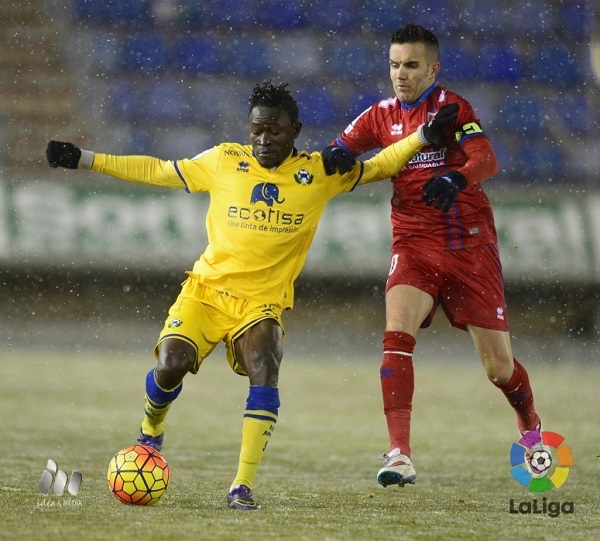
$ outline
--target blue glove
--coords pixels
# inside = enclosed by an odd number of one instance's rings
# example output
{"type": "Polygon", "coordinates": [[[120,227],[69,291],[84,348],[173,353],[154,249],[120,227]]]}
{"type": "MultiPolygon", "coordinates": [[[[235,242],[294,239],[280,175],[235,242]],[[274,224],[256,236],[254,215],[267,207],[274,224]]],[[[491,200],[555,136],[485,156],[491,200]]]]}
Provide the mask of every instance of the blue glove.
{"type": "Polygon", "coordinates": [[[458,103],[453,103],[442,106],[433,119],[422,125],[422,133],[425,139],[432,145],[436,147],[440,147],[444,145],[447,138],[444,129],[446,125],[456,120],[459,107],[458,103]]]}
{"type": "Polygon", "coordinates": [[[459,192],[463,190],[467,185],[466,178],[459,171],[452,171],[446,175],[431,177],[423,187],[423,191],[422,198],[426,205],[428,206],[433,204],[436,209],[441,209],[444,213],[448,213],[456,198],[459,192]]]}
{"type": "Polygon", "coordinates": [[[341,174],[343,174],[351,170],[356,162],[355,156],[351,153],[341,147],[331,145],[328,146],[321,152],[326,174],[331,175],[335,174],[336,170],[341,174]]]}
{"type": "Polygon", "coordinates": [[[72,143],[56,141],[52,140],[47,144],[46,154],[48,162],[51,167],[56,168],[59,166],[71,169],[77,169],[81,155],[81,150],[72,143]]]}

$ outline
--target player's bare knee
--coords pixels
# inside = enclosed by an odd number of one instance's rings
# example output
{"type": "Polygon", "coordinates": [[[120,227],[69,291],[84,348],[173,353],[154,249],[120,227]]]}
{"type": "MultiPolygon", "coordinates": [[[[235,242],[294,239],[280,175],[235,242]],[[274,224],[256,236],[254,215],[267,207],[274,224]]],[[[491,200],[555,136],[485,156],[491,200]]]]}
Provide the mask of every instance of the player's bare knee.
{"type": "Polygon", "coordinates": [[[256,385],[276,387],[278,383],[280,360],[276,355],[262,355],[248,360],[246,369],[251,385],[256,385]]]}
{"type": "Polygon", "coordinates": [[[172,389],[178,386],[181,382],[186,374],[193,369],[196,358],[196,353],[193,347],[181,340],[173,339],[164,341],[161,345],[159,359],[155,374],[156,378],[158,384],[165,389],[172,389]]]}
{"type": "Polygon", "coordinates": [[[514,368],[513,366],[503,366],[493,366],[487,368],[487,376],[495,385],[500,386],[507,384],[511,379],[514,368]]]}

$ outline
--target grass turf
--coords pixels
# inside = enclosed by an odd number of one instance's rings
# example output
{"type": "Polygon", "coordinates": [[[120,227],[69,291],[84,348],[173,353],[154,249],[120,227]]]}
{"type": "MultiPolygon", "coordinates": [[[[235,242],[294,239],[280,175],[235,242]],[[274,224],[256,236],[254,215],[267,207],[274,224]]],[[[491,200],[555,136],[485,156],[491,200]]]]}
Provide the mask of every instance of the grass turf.
{"type": "Polygon", "coordinates": [[[108,492],[105,469],[115,451],[133,442],[141,419],[144,375],[153,363],[147,355],[81,354],[65,355],[32,351],[13,356],[2,353],[0,440],[2,448],[2,480],[0,484],[1,540],[39,539],[108,540],[131,538],[166,541],[238,539],[343,540],[413,539],[418,540],[483,539],[572,540],[600,537],[600,441],[598,427],[600,369],[591,365],[528,365],[545,429],[564,435],[576,461],[563,488],[533,495],[510,477],[508,455],[516,436],[514,415],[503,397],[486,379],[480,366],[471,363],[417,362],[413,433],[413,457],[418,474],[416,486],[381,488],[377,484],[378,455],[388,449],[379,389],[377,360],[345,363],[341,360],[285,358],[280,382],[282,403],[279,421],[257,476],[253,493],[263,508],[255,514],[227,510],[224,499],[236,468],[247,381],[231,372],[219,351],[207,360],[197,376],[187,376],[182,394],[169,413],[164,452],[173,476],[167,493],[155,507],[123,506],[108,492]],[[68,473],[75,468],[83,473],[83,483],[78,496],[42,496],[36,491],[40,476],[49,457],[68,473]],[[540,510],[550,501],[573,502],[573,513],[552,517],[547,513],[510,513],[522,503],[536,499],[540,510]]]}

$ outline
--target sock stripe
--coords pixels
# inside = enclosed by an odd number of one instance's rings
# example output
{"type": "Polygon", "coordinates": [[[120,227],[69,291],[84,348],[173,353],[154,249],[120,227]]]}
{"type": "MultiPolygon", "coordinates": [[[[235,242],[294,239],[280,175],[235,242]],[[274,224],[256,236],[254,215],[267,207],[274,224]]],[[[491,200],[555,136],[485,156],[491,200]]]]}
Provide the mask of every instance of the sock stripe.
{"type": "Polygon", "coordinates": [[[245,411],[243,416],[246,418],[251,418],[263,421],[267,421],[277,423],[278,417],[273,415],[268,412],[261,412],[245,411]]]}
{"type": "Polygon", "coordinates": [[[412,357],[414,355],[410,352],[400,351],[388,350],[384,350],[384,354],[396,354],[408,357],[412,357]]]}

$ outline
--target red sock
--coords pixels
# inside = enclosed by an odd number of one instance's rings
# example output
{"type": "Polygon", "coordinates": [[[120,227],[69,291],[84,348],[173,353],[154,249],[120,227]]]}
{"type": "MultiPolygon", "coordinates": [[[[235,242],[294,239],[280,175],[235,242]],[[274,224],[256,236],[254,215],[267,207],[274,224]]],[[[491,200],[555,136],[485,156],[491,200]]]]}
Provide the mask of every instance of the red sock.
{"type": "Polygon", "coordinates": [[[387,422],[390,441],[390,450],[399,447],[402,453],[410,457],[411,452],[410,445],[410,427],[413,395],[414,391],[414,373],[412,356],[416,342],[415,337],[403,332],[385,331],[383,339],[383,360],[380,371],[384,410],[387,422]]]}
{"type": "Polygon", "coordinates": [[[523,366],[514,358],[514,371],[510,381],[503,385],[500,385],[490,379],[491,382],[501,390],[516,413],[518,422],[518,426],[521,433],[535,429],[539,423],[540,419],[538,414],[535,410],[534,405],[533,393],[530,384],[527,372],[523,366]]]}

